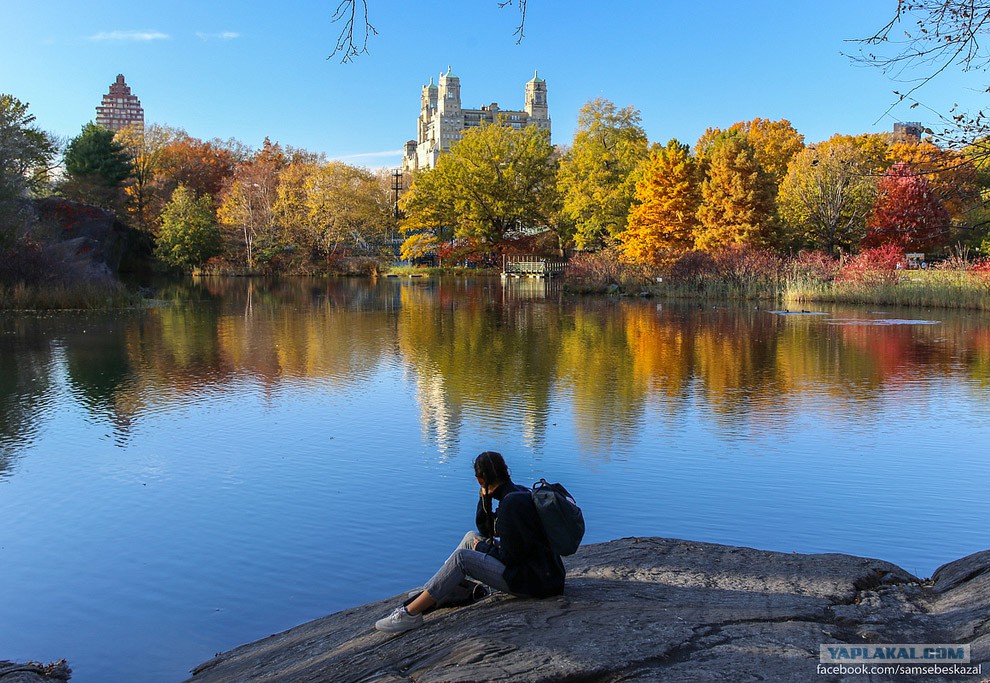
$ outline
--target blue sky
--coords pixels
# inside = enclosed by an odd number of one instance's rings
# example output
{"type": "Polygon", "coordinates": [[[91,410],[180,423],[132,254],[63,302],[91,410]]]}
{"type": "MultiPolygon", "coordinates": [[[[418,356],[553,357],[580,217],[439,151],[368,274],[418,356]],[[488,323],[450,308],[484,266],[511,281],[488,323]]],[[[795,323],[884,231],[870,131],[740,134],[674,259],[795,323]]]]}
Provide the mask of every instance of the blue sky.
{"type": "MultiPolygon", "coordinates": [[[[840,133],[889,130],[895,120],[927,120],[924,110],[900,107],[883,119],[897,85],[879,71],[854,65],[842,53],[857,50],[846,40],[869,34],[888,20],[897,0],[724,2],[530,0],[525,40],[517,46],[513,32],[519,17],[514,7],[499,9],[497,0],[369,0],[371,21],[378,30],[367,53],[348,66],[327,58],[340,27],[329,22],[338,0],[240,1],[143,0],[129,4],[99,0],[7,0],[0,16],[0,89],[28,102],[41,127],[71,137],[89,120],[117,73],[123,73],[146,110],[146,121],[177,126],[202,139],[233,137],[257,147],[265,137],[366,166],[397,166],[404,141],[415,136],[420,87],[449,65],[460,78],[465,108],[496,102],[504,108],[522,108],[524,84],[536,68],[547,81],[555,144],[569,143],[580,106],[595,96],[638,108],[650,140],[664,142],[673,136],[692,144],[705,129],[755,117],[788,118],[810,143],[840,133]]],[[[944,111],[955,102],[985,105],[985,73],[947,75],[923,92],[925,104],[944,111]]]]}

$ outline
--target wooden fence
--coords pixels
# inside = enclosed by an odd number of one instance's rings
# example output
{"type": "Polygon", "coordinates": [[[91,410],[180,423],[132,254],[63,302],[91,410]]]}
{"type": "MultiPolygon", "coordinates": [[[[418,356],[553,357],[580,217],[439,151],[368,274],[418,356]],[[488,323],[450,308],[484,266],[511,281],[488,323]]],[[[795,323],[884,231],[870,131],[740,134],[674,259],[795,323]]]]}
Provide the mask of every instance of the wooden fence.
{"type": "Polygon", "coordinates": [[[526,277],[553,277],[563,274],[566,263],[563,259],[546,258],[533,255],[503,255],[503,276],[526,277]]]}

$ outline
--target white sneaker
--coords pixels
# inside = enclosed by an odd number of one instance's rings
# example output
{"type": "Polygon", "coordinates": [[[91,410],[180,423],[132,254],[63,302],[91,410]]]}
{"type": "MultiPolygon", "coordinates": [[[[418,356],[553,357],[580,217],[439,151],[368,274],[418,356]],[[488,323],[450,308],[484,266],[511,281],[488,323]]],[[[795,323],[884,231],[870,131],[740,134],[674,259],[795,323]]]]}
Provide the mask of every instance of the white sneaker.
{"type": "Polygon", "coordinates": [[[399,633],[417,628],[423,625],[423,618],[422,614],[412,615],[408,613],[405,607],[399,607],[388,616],[375,622],[375,628],[380,631],[394,633],[399,633]]]}

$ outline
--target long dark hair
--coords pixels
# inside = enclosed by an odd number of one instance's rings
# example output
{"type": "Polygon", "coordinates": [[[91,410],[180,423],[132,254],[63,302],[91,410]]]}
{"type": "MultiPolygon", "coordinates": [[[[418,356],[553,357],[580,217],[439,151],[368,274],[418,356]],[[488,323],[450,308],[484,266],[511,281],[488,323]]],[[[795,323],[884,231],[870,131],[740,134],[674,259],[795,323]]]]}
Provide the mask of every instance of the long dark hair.
{"type": "Polygon", "coordinates": [[[479,454],[474,461],[474,469],[475,475],[481,479],[486,487],[489,487],[511,481],[508,468],[501,454],[494,451],[486,451],[479,454]]]}

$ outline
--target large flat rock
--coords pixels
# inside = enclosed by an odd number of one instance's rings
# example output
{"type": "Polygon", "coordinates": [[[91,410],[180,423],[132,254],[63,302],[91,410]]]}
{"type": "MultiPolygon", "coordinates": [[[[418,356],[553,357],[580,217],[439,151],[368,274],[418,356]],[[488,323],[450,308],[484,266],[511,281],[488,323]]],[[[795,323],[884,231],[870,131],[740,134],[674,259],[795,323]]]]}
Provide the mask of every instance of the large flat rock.
{"type": "MultiPolygon", "coordinates": [[[[565,596],[533,601],[499,594],[469,607],[440,610],[426,616],[423,628],[397,635],[378,633],[372,624],[401,602],[402,595],[339,612],[222,654],[194,669],[190,683],[313,681],[380,683],[411,681],[418,683],[486,681],[655,681],[836,680],[905,681],[905,676],[833,677],[817,674],[820,644],[915,643],[972,643],[973,662],[988,662],[990,650],[990,550],[941,567],[927,583],[888,562],[839,554],[790,554],[662,538],[629,538],[585,546],[567,560],[568,578],[565,596]]],[[[925,681],[968,679],[932,676],[925,681]]]]}

